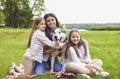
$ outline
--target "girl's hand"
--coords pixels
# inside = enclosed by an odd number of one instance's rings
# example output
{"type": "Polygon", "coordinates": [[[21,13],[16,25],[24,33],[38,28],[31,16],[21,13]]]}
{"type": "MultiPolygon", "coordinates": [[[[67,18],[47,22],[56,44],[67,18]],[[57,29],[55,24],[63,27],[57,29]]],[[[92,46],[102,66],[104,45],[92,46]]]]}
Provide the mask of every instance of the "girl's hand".
{"type": "Polygon", "coordinates": [[[92,74],[95,74],[96,73],[96,69],[95,68],[91,68],[89,69],[92,74]]]}
{"type": "Polygon", "coordinates": [[[97,66],[95,67],[99,72],[103,71],[103,68],[101,66],[97,66]]]}
{"type": "Polygon", "coordinates": [[[101,72],[102,70],[103,72],[103,68],[100,66],[99,66],[92,64],[86,64],[86,67],[90,69],[91,68],[93,68],[101,72]]]}
{"type": "Polygon", "coordinates": [[[62,43],[58,41],[56,41],[55,44],[56,48],[58,49],[63,47],[64,43],[62,43]]]}

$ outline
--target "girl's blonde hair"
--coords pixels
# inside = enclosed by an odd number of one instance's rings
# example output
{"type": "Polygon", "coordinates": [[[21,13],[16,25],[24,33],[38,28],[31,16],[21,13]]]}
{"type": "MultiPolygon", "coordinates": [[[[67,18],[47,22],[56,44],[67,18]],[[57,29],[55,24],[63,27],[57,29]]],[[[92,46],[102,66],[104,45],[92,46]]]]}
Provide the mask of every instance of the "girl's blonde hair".
{"type": "Polygon", "coordinates": [[[30,34],[27,47],[30,47],[31,41],[32,36],[33,34],[37,29],[37,27],[36,26],[40,23],[43,18],[39,17],[35,19],[33,24],[31,33],[30,34]]]}
{"type": "Polygon", "coordinates": [[[79,31],[76,29],[72,29],[69,34],[69,36],[67,46],[65,54],[65,59],[67,56],[67,50],[70,46],[74,46],[73,47],[75,50],[77,56],[80,57],[78,49],[79,46],[83,45],[83,46],[85,50],[85,56],[87,53],[87,49],[84,43],[79,31]],[[80,42],[78,43],[78,47],[75,46],[73,42],[72,42],[70,38],[72,33],[74,32],[78,32],[80,36],[80,42]]]}

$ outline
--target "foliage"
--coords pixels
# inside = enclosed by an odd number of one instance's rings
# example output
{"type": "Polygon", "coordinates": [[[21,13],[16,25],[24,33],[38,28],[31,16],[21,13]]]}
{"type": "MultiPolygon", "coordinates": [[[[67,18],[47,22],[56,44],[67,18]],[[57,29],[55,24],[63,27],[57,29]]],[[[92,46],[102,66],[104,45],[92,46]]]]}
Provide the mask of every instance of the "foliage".
{"type": "Polygon", "coordinates": [[[2,6],[3,8],[4,14],[6,18],[5,21],[6,26],[10,27],[19,28],[28,28],[32,26],[33,16],[34,14],[32,13],[34,9],[35,12],[37,9],[40,14],[44,9],[44,0],[34,0],[33,6],[30,6],[31,3],[29,2],[32,0],[2,0],[1,3],[2,5],[0,7],[2,6]],[[38,8],[38,7],[40,7],[39,11],[38,8]]]}
{"type": "Polygon", "coordinates": [[[3,0],[3,3],[2,3],[4,7],[4,13],[6,17],[5,22],[7,26],[17,28],[22,27],[26,27],[26,25],[24,25],[28,22],[25,22],[32,18],[32,13],[30,12],[32,12],[29,7],[28,0],[3,0]]]}
{"type": "Polygon", "coordinates": [[[91,30],[115,30],[113,31],[117,30],[120,30],[120,26],[97,26],[95,27],[91,27],[90,31],[91,30]]]}
{"type": "Polygon", "coordinates": [[[0,4],[0,24],[4,24],[5,16],[3,12],[3,9],[1,1],[0,4]]]}
{"type": "Polygon", "coordinates": [[[101,24],[93,23],[84,23],[86,24],[82,23],[80,24],[65,24],[69,30],[70,29],[75,28],[80,29],[93,30],[120,30],[120,23],[106,23],[102,24],[101,22],[101,24]]]}
{"type": "MultiPolygon", "coordinates": [[[[89,47],[91,55],[93,59],[98,58],[102,59],[103,61],[103,66],[104,70],[109,72],[110,74],[111,75],[107,78],[99,77],[101,76],[90,75],[91,77],[91,79],[120,79],[120,74],[119,70],[120,62],[119,64],[120,58],[120,52],[119,54],[120,48],[120,38],[119,40],[120,35],[120,31],[81,31],[81,34],[83,38],[87,39],[89,43],[89,47]]],[[[27,44],[29,36],[31,29],[22,29],[4,28],[0,28],[0,70],[1,68],[0,75],[0,79],[3,79],[8,73],[9,75],[8,70],[9,68],[11,63],[14,62],[19,65],[22,61],[23,55],[27,48],[27,44]]],[[[49,74],[45,75],[38,76],[32,79],[55,79],[57,78],[53,75],[47,75],[49,74]]],[[[79,78],[73,78],[63,77],[59,79],[81,79],[79,78]]],[[[27,79],[25,78],[18,78],[21,79],[27,79]]],[[[68,31],[67,34],[69,33],[68,31]]]]}
{"type": "Polygon", "coordinates": [[[3,13],[3,11],[4,10],[0,9],[0,24],[4,24],[5,16],[3,13]]]}
{"type": "Polygon", "coordinates": [[[33,0],[32,12],[33,11],[34,12],[34,16],[41,16],[43,11],[44,13],[46,9],[44,5],[44,0],[37,0],[39,1],[33,0]]]}

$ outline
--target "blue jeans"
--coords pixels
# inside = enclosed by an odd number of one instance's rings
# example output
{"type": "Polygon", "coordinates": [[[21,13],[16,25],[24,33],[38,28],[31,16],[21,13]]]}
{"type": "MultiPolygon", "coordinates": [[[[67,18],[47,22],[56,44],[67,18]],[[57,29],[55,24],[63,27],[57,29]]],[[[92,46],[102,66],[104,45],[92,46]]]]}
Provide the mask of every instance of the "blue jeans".
{"type": "Polygon", "coordinates": [[[34,74],[40,74],[45,73],[46,69],[45,71],[45,63],[47,62],[42,61],[42,63],[40,63],[36,61],[33,71],[34,74]]]}
{"type": "MultiPolygon", "coordinates": [[[[45,71],[50,69],[51,63],[50,61],[51,57],[49,60],[45,62],[43,60],[42,63],[40,63],[36,61],[36,62],[33,72],[35,74],[41,74],[45,73],[45,71]],[[46,69],[46,67],[47,67],[47,68],[46,69]]],[[[62,65],[58,59],[58,57],[56,57],[55,60],[54,67],[53,71],[56,72],[60,71],[62,69],[62,65]]]]}

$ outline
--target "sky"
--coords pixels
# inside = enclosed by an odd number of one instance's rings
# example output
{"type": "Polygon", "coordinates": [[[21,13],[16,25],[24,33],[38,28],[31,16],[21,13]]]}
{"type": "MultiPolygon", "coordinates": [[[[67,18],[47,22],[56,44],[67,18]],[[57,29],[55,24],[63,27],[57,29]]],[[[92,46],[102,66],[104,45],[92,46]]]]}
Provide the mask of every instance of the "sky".
{"type": "Polygon", "coordinates": [[[47,9],[46,13],[53,13],[57,16],[58,20],[62,23],[120,23],[120,4],[119,2],[120,0],[45,0],[45,5],[47,9]]]}

